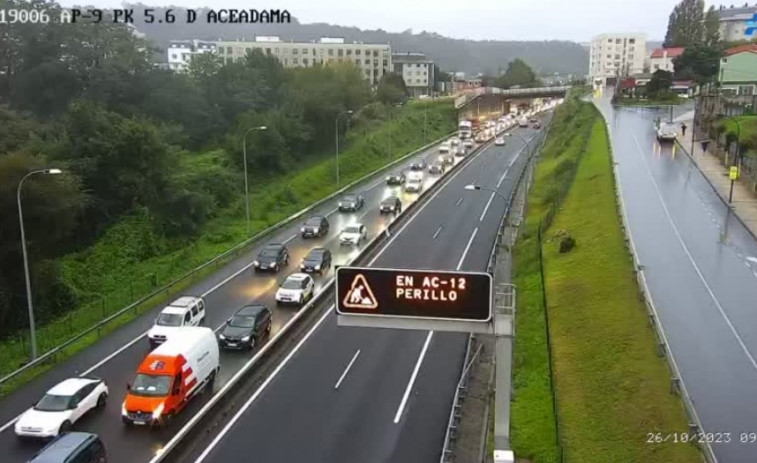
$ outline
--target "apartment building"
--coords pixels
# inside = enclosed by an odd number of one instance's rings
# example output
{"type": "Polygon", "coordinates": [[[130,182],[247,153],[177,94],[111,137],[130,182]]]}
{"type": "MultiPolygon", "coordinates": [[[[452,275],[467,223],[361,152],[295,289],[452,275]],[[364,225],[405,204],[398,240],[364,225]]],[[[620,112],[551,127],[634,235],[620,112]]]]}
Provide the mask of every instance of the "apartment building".
{"type": "Polygon", "coordinates": [[[599,35],[593,38],[590,47],[590,54],[589,77],[592,83],[602,85],[613,85],[619,77],[643,73],[646,55],[646,34],[640,33],[609,33],[599,35]]]}
{"type": "Polygon", "coordinates": [[[195,40],[180,40],[170,41],[169,46],[166,51],[167,57],[168,68],[172,70],[180,72],[186,70],[193,56],[202,53],[216,53],[216,45],[214,42],[195,40]]]}
{"type": "Polygon", "coordinates": [[[429,59],[422,53],[406,52],[392,54],[393,71],[402,76],[410,96],[416,98],[422,95],[431,95],[433,92],[434,80],[434,64],[433,60],[429,59]]]}
{"type": "Polygon", "coordinates": [[[757,5],[751,6],[744,4],[744,6],[727,8],[721,5],[717,10],[720,17],[720,26],[719,30],[721,40],[728,41],[732,41],[751,40],[757,38],[757,34],[752,33],[747,36],[748,21],[749,23],[757,12],[757,5]]]}
{"type": "Polygon", "coordinates": [[[225,63],[235,61],[244,57],[248,51],[256,49],[260,50],[265,54],[276,57],[284,67],[310,67],[315,65],[342,62],[351,62],[363,73],[365,78],[375,87],[385,74],[392,72],[393,68],[390,44],[366,44],[362,42],[346,43],[343,38],[323,38],[306,43],[286,42],[275,36],[257,37],[253,41],[221,41],[215,42],[219,55],[225,63]]]}
{"type": "Polygon", "coordinates": [[[663,48],[655,49],[650,56],[650,72],[653,73],[658,70],[662,70],[670,72],[674,72],[674,65],[673,60],[683,54],[686,48],[682,47],[672,47],[670,48],[663,48]]]}

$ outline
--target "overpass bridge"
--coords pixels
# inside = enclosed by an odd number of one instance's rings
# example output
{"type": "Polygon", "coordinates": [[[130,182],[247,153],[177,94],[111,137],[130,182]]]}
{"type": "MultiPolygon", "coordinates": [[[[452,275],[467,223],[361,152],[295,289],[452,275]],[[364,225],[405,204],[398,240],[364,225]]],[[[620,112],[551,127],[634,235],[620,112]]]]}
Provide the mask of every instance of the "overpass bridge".
{"type": "Polygon", "coordinates": [[[525,103],[534,98],[557,97],[564,97],[571,86],[554,86],[552,87],[524,88],[506,89],[495,87],[483,87],[466,93],[455,99],[455,107],[458,111],[459,119],[476,119],[482,116],[487,117],[496,114],[500,114],[509,111],[511,105],[525,103]]]}

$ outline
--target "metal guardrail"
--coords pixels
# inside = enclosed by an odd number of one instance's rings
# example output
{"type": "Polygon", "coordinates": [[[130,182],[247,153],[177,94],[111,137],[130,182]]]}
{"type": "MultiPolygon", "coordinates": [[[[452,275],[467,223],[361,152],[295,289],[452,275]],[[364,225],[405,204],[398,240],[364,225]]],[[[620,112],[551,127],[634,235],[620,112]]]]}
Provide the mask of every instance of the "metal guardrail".
{"type": "Polygon", "coordinates": [[[237,255],[246,248],[257,241],[292,223],[299,218],[361,183],[390,169],[398,164],[456,134],[457,130],[448,134],[425,145],[358,179],[283,220],[258,233],[228,250],[137,300],[69,339],[65,342],[44,353],[34,360],[13,371],[0,379],[0,391],[3,385],[23,373],[47,361],[82,338],[110,323],[132,310],[136,310],[139,306],[162,293],[168,294],[172,288],[197,274],[211,265],[217,264],[227,258],[237,255]]]}
{"type": "MultiPolygon", "coordinates": [[[[284,337],[312,308],[321,304],[326,300],[336,280],[333,276],[321,289],[311,301],[304,306],[260,349],[256,355],[245,364],[241,368],[169,441],[149,463],[160,463],[169,456],[171,451],[175,450],[187,436],[210,411],[218,405],[232,389],[238,386],[243,379],[257,364],[261,359],[277,346],[278,341],[284,337]]],[[[356,262],[368,255],[385,240],[390,239],[394,228],[401,222],[400,218],[410,217],[412,212],[429,198],[440,188],[449,182],[450,176],[445,175],[446,178],[434,183],[431,187],[423,191],[417,199],[401,212],[397,219],[391,222],[384,233],[379,233],[368,243],[364,246],[360,253],[344,266],[355,265],[356,262]]],[[[465,165],[492,142],[488,142],[479,146],[452,169],[448,173],[455,171],[465,165]]],[[[433,146],[436,142],[426,147],[433,146]]]]}
{"type": "MultiPolygon", "coordinates": [[[[626,208],[622,194],[622,186],[617,163],[614,163],[613,169],[614,179],[617,186],[615,192],[622,223],[623,230],[634,265],[636,278],[649,315],[649,319],[658,341],[658,353],[666,358],[672,375],[671,382],[671,390],[678,393],[682,400],[689,418],[695,422],[689,424],[690,432],[694,434],[704,432],[702,425],[681,375],[679,368],[672,353],[664,330],[660,323],[657,309],[653,300],[650,295],[650,291],[646,280],[644,267],[639,259],[637,251],[630,231],[626,208]]],[[[696,439],[708,463],[717,463],[718,461],[707,439],[696,439]]],[[[605,120],[608,139],[612,140],[610,124],[605,120]]],[[[614,159],[611,141],[610,144],[610,152],[614,159]]]]}
{"type": "Polygon", "coordinates": [[[451,410],[441,456],[440,463],[448,463],[452,453],[451,445],[452,441],[456,439],[456,434],[461,416],[462,401],[464,400],[468,382],[470,369],[481,351],[484,344],[479,345],[475,353],[471,357],[470,354],[471,347],[474,337],[472,333],[468,339],[465,356],[464,366],[454,394],[451,410]]]}

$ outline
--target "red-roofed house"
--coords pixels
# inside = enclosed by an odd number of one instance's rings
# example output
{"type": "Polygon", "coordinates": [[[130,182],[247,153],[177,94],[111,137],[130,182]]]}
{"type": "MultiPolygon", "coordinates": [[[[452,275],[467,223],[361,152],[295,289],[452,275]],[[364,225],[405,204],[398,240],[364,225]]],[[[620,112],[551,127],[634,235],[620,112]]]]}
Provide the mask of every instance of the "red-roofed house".
{"type": "Polygon", "coordinates": [[[718,75],[718,80],[724,93],[736,95],[754,95],[757,84],[757,44],[744,44],[725,50],[724,55],[720,61],[720,69],[718,75]]]}
{"type": "Polygon", "coordinates": [[[661,48],[654,50],[650,57],[650,72],[654,73],[657,70],[662,70],[672,72],[674,71],[673,59],[681,55],[685,51],[685,47],[673,47],[669,48],[661,48]]]}

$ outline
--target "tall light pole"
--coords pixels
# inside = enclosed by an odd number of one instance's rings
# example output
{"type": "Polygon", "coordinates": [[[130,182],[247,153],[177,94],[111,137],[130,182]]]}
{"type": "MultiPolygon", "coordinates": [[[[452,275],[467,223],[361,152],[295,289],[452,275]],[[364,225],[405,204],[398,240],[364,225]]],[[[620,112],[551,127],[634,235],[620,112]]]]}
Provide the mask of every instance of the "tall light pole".
{"type": "Polygon", "coordinates": [[[525,138],[520,135],[516,134],[513,132],[508,132],[507,135],[508,137],[512,137],[514,136],[520,139],[524,146],[529,156],[530,156],[530,149],[531,151],[530,141],[526,141],[525,138]]]}
{"type": "Polygon", "coordinates": [[[246,137],[251,131],[267,130],[267,126],[259,126],[257,127],[252,127],[246,131],[243,137],[243,153],[244,173],[245,195],[246,224],[246,232],[248,236],[250,232],[250,218],[249,201],[248,178],[247,168],[246,145],[246,137]]]}
{"type": "MultiPolygon", "coordinates": [[[[719,116],[732,119],[735,123],[737,128],[736,153],[736,161],[737,175],[740,174],[741,164],[740,132],[741,132],[739,120],[735,116],[723,114],[719,114],[719,116]]],[[[728,202],[731,204],[735,180],[734,176],[730,176],[730,186],[728,202]]],[[[693,139],[693,132],[692,137],[693,139]]]]}
{"type": "Polygon", "coordinates": [[[341,116],[345,114],[351,114],[354,112],[351,110],[347,110],[338,114],[335,119],[335,141],[336,163],[336,178],[337,188],[340,184],[340,177],[339,154],[339,127],[338,123],[341,116]]]}
{"type": "Polygon", "coordinates": [[[506,203],[509,199],[496,189],[484,186],[470,184],[465,186],[465,190],[474,191],[480,190],[489,191],[501,197],[506,203]]]}
{"type": "Polygon", "coordinates": [[[28,173],[20,180],[17,190],[17,202],[21,235],[22,250],[25,278],[27,301],[30,329],[31,360],[37,359],[37,352],[36,335],[31,288],[26,245],[24,225],[21,198],[21,192],[24,181],[31,176],[37,174],[43,174],[56,175],[63,172],[59,169],[40,169],[28,173]]]}

